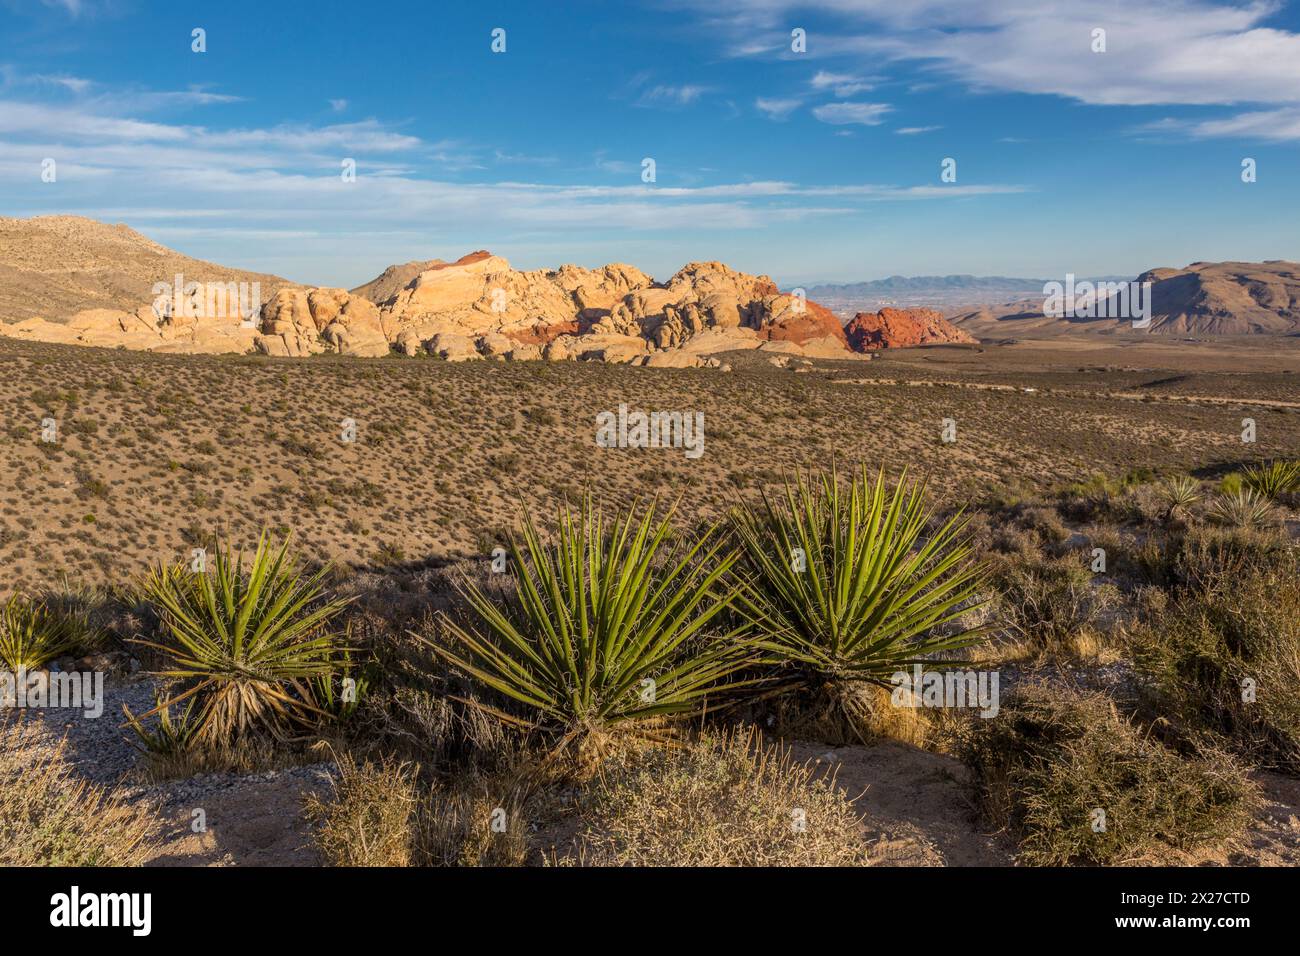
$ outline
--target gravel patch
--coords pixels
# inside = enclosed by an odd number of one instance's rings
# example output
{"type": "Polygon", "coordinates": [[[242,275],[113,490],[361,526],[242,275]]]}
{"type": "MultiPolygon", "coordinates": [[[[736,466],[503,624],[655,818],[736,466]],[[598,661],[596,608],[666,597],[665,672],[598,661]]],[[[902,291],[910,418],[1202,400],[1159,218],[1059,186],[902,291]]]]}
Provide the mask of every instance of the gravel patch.
{"type": "Polygon", "coordinates": [[[100,717],[86,717],[81,710],[26,708],[21,714],[34,732],[28,738],[33,754],[51,751],[63,740],[65,760],[75,773],[93,784],[116,789],[124,798],[152,803],[164,823],[164,840],[154,865],[313,865],[317,863],[301,810],[303,795],[326,789],[336,768],[331,760],[249,773],[202,773],[183,780],[151,781],[143,778],[144,758],[135,745],[131,728],[123,726],[123,705],[139,716],[155,707],[158,682],[144,674],[109,673],[105,675],[103,709],[100,717]],[[195,827],[201,810],[202,828],[195,827]]]}

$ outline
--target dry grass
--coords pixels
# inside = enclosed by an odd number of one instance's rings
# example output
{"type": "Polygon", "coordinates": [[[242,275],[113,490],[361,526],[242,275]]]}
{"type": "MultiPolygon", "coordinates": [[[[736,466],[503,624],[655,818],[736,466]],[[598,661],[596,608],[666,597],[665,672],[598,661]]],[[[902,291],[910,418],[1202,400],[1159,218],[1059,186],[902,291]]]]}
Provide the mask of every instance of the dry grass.
{"type": "Polygon", "coordinates": [[[126,803],[116,795],[76,777],[65,762],[62,742],[52,749],[32,737],[33,732],[16,720],[0,723],[0,866],[133,866],[142,864],[154,854],[161,826],[151,807],[126,803]]]}
{"type": "Polygon", "coordinates": [[[524,862],[528,849],[519,790],[507,783],[497,787],[498,780],[471,771],[447,782],[423,782],[418,765],[390,760],[360,763],[346,755],[340,759],[332,794],[325,798],[310,796],[306,805],[307,816],[314,825],[313,838],[324,862],[334,866],[518,866],[524,862]]]}
{"type": "Polygon", "coordinates": [[[327,799],[311,794],[306,801],[306,815],[314,825],[313,835],[319,854],[328,865],[348,867],[384,866],[402,867],[411,865],[415,852],[415,819],[419,802],[414,766],[392,761],[360,764],[345,754],[338,762],[338,774],[333,783],[333,792],[327,799]]]}
{"type": "Polygon", "coordinates": [[[924,708],[894,706],[890,689],[876,685],[859,682],[831,682],[815,688],[785,695],[773,701],[765,713],[772,719],[764,724],[781,736],[815,740],[835,746],[871,744],[884,740],[893,740],[920,747],[925,745],[931,734],[931,723],[924,708]]]}
{"type": "Polygon", "coordinates": [[[766,747],[753,732],[734,732],[725,736],[707,735],[687,749],[653,751],[623,767],[610,768],[607,778],[597,783],[583,814],[585,825],[567,861],[596,866],[837,866],[866,864],[868,856],[857,812],[833,781],[819,776],[813,768],[794,763],[787,752],[766,747]]]}

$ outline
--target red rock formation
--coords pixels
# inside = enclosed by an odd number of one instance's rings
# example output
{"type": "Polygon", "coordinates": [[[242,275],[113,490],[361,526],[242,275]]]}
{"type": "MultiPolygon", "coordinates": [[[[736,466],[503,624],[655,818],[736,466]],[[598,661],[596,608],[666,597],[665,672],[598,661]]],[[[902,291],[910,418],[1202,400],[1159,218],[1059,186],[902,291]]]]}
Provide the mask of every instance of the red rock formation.
{"type": "Polygon", "coordinates": [[[770,319],[769,323],[762,326],[757,330],[760,337],[775,341],[789,341],[802,345],[810,341],[831,338],[836,339],[847,347],[849,342],[844,329],[837,317],[827,308],[813,301],[806,301],[802,310],[787,308],[770,319]]]}
{"type": "Polygon", "coordinates": [[[542,345],[547,344],[561,335],[577,335],[580,331],[580,324],[576,319],[567,322],[543,323],[537,323],[527,329],[510,331],[505,334],[515,342],[525,345],[542,345]]]}
{"type": "Polygon", "coordinates": [[[941,343],[977,343],[976,338],[952,325],[939,312],[929,309],[903,309],[885,308],[876,313],[858,312],[844,329],[850,347],[858,352],[941,343]]]}

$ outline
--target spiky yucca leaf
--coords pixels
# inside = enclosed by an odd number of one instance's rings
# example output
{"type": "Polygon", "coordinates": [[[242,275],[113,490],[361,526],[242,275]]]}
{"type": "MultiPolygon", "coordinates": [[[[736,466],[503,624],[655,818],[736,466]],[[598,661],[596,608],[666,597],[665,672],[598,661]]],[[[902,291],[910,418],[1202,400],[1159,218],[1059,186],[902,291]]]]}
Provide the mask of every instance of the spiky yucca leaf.
{"type": "Polygon", "coordinates": [[[1199,484],[1195,479],[1189,476],[1181,476],[1170,479],[1163,490],[1168,513],[1172,515],[1189,507],[1200,499],[1199,484]]]}
{"type": "Polygon", "coordinates": [[[1220,495],[1210,507],[1210,517],[1219,524],[1230,527],[1247,528],[1262,528],[1271,526],[1277,523],[1277,513],[1268,498],[1252,489],[1239,489],[1236,493],[1220,495]]]}
{"type": "Polygon", "coordinates": [[[182,566],[160,566],[150,573],[143,586],[144,595],[156,609],[167,633],[163,643],[141,642],[161,652],[168,662],[158,675],[178,681],[181,689],[143,717],[194,697],[199,700],[192,740],[201,745],[222,745],[252,731],[266,731],[283,738],[292,722],[308,719],[316,710],[307,681],[334,672],[339,644],[329,625],[348,601],[324,599],[321,583],[328,568],[309,577],[299,572],[286,540],[277,550],[264,534],[249,564],[226,544],[216,548],[210,573],[192,573],[182,566]]]}
{"type": "Polygon", "coordinates": [[[1289,460],[1277,459],[1265,464],[1254,465],[1246,469],[1243,474],[1244,481],[1247,487],[1265,497],[1274,498],[1282,494],[1300,490],[1300,460],[1289,460]]]}
{"type": "Polygon", "coordinates": [[[694,539],[683,539],[672,527],[673,508],[661,512],[656,502],[636,507],[608,522],[588,497],[579,511],[564,507],[551,546],[546,545],[532,516],[525,511],[522,540],[511,539],[509,548],[516,593],[501,605],[471,581],[459,587],[480,626],[469,629],[442,615],[453,646],[436,648],[446,660],[533,712],[532,725],[573,740],[632,722],[698,712],[709,695],[740,684],[729,679],[748,659],[739,632],[711,633],[740,585],[725,582],[737,558],[712,527],[694,539]]]}
{"type": "Polygon", "coordinates": [[[79,627],[76,617],[55,611],[43,603],[15,593],[0,608],[0,662],[13,673],[20,669],[35,670],[43,667],[53,659],[76,650],[81,646],[86,631],[79,627]]]}
{"type": "Polygon", "coordinates": [[[925,484],[900,481],[890,492],[882,469],[873,482],[864,468],[843,488],[835,469],[817,476],[798,474],[776,501],[765,495],[761,510],[736,509],[732,526],[756,581],[740,604],[765,636],[759,644],[779,662],[794,666],[796,681],[808,684],[864,680],[884,684],[891,674],[914,663],[943,664],[935,656],[976,643],[985,628],[960,628],[948,634],[940,631],[972,607],[985,577],[962,538],[965,520],[956,515],[925,537],[933,512],[924,504],[925,484]]]}

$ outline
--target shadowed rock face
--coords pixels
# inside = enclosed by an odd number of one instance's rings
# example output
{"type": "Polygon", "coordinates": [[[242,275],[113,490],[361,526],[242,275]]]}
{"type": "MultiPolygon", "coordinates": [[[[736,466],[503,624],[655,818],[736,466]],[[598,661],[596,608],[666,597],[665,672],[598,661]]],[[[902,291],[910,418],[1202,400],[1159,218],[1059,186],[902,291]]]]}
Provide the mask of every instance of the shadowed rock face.
{"type": "Polygon", "coordinates": [[[1291,333],[1300,331],[1300,264],[1281,260],[1261,263],[1226,262],[1218,263],[1195,263],[1183,269],[1155,268],[1138,277],[1139,282],[1151,282],[1152,331],[1181,334],[1214,335],[1272,333],[1291,333]]]}
{"type": "Polygon", "coordinates": [[[859,352],[933,344],[952,343],[976,343],[976,339],[968,333],[953,326],[939,312],[928,309],[902,309],[886,308],[874,313],[858,312],[844,330],[851,348],[859,352]]]}

